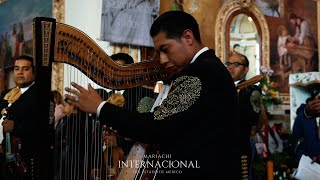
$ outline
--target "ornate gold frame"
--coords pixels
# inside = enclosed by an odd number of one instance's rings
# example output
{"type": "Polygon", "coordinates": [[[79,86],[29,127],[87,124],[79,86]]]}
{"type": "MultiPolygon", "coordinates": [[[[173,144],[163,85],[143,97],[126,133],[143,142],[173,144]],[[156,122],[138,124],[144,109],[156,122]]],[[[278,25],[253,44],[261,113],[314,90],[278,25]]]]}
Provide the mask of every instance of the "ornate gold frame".
{"type": "Polygon", "coordinates": [[[0,5],[1,5],[7,2],[7,0],[0,0],[0,5]]]}
{"type": "MultiPolygon", "coordinates": [[[[65,94],[63,93],[64,83],[64,68],[63,64],[55,63],[53,63],[52,68],[52,73],[51,88],[52,90],[56,90],[62,94],[65,94]]],[[[53,0],[52,9],[52,15],[56,20],[58,22],[64,23],[65,19],[65,0],[53,0]]]]}
{"type": "Polygon", "coordinates": [[[215,48],[216,54],[224,63],[226,60],[226,27],[228,19],[234,12],[245,8],[253,14],[256,18],[261,28],[261,65],[262,65],[268,68],[270,67],[270,60],[269,62],[270,54],[270,37],[268,25],[265,18],[264,14],[259,10],[257,6],[255,6],[254,1],[250,0],[230,0],[222,5],[218,13],[215,25],[215,48]]]}
{"type": "Polygon", "coordinates": [[[64,23],[65,19],[65,0],[53,0],[52,8],[53,6],[52,12],[53,16],[57,21],[58,22],[64,23]]]}

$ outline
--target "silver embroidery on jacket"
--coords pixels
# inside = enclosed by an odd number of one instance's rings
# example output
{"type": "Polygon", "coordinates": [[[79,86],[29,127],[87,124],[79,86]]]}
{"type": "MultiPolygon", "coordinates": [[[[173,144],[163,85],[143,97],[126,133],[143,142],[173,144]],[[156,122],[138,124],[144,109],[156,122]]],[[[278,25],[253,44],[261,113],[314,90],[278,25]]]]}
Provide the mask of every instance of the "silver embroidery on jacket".
{"type": "Polygon", "coordinates": [[[200,79],[198,77],[188,76],[181,76],[174,81],[172,85],[172,89],[169,93],[168,96],[163,102],[157,109],[154,113],[154,116],[155,120],[162,120],[165,118],[177,113],[182,112],[186,110],[192,105],[194,104],[196,100],[200,98],[200,92],[202,88],[200,79]]]}
{"type": "Polygon", "coordinates": [[[258,90],[254,90],[251,95],[250,97],[250,101],[254,111],[257,113],[259,113],[261,111],[261,107],[262,101],[260,92],[258,90]]]}

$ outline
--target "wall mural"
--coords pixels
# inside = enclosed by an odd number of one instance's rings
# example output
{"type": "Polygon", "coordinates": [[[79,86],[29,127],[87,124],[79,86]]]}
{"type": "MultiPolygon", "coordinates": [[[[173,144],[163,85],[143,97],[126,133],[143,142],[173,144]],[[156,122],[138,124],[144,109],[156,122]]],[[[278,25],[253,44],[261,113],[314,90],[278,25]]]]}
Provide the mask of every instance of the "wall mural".
{"type": "MultiPolygon", "coordinates": [[[[318,37],[317,30],[317,17],[315,14],[317,11],[317,1],[291,0],[277,0],[279,1],[273,1],[274,10],[272,14],[270,8],[267,14],[265,6],[271,7],[266,4],[260,3],[261,11],[266,13],[265,16],[270,28],[270,67],[274,72],[273,76],[279,83],[279,93],[289,93],[289,87],[288,82],[289,74],[300,73],[314,71],[318,71],[318,46],[317,41],[318,37]]],[[[257,4],[260,1],[256,1],[257,4]]]]}
{"type": "Polygon", "coordinates": [[[130,0],[130,2],[127,0],[103,0],[102,3],[101,33],[100,40],[107,41],[114,43],[126,44],[137,45],[142,46],[153,47],[153,43],[151,38],[148,34],[152,23],[159,15],[160,1],[158,0],[130,0]]]}
{"type": "Polygon", "coordinates": [[[267,16],[280,17],[281,6],[280,1],[282,0],[255,0],[256,6],[261,10],[263,14],[267,16]]]}
{"type": "Polygon", "coordinates": [[[1,36],[0,43],[0,68],[9,68],[13,66],[13,63],[16,57],[22,54],[32,54],[32,21],[34,17],[43,16],[52,17],[52,1],[42,0],[24,0],[23,3],[18,0],[10,0],[0,6],[0,32],[1,36]]]}

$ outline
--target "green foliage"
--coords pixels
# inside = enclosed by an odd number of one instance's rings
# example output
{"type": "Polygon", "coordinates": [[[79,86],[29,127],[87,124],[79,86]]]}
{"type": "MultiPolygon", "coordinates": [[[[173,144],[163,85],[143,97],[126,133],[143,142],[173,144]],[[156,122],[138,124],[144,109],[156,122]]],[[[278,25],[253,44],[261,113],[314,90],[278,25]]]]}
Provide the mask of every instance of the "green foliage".
{"type": "Polygon", "coordinates": [[[262,98],[263,102],[266,106],[275,105],[281,104],[282,102],[279,96],[279,86],[280,84],[274,79],[272,77],[273,70],[265,68],[263,65],[260,69],[262,74],[264,75],[263,79],[260,81],[260,85],[259,85],[262,91],[262,98]]]}

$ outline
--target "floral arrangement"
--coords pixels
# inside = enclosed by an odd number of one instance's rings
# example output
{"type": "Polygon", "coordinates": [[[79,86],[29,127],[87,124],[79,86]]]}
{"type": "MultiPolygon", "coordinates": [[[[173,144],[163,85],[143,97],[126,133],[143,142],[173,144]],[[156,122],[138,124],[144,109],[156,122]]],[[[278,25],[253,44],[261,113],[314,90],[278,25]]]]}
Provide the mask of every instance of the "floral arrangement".
{"type": "Polygon", "coordinates": [[[275,105],[281,104],[282,102],[279,96],[279,84],[276,80],[272,78],[273,70],[265,67],[266,66],[261,66],[260,70],[261,72],[264,76],[262,80],[260,82],[260,87],[262,91],[262,96],[263,102],[266,106],[275,105]]]}

